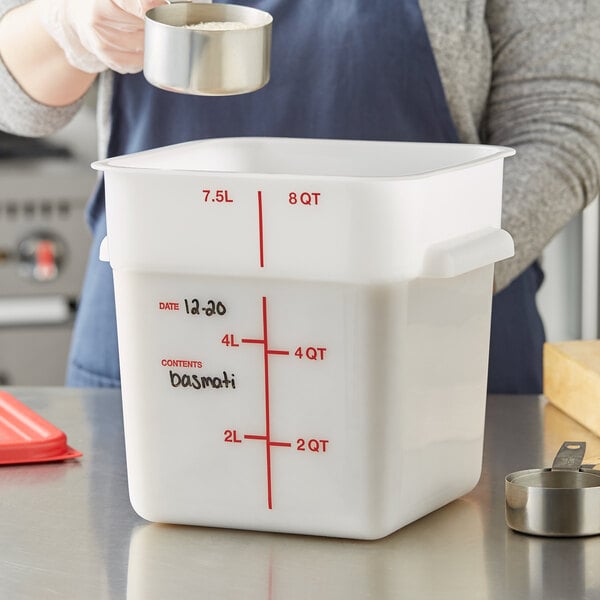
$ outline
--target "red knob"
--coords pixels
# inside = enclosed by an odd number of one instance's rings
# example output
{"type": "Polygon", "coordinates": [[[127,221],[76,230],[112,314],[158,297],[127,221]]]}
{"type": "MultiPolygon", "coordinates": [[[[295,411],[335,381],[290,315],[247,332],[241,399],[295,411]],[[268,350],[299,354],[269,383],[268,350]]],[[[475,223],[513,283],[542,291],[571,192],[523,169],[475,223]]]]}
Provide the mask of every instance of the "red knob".
{"type": "Polygon", "coordinates": [[[58,273],[56,262],[55,247],[52,241],[46,239],[42,239],[37,242],[35,249],[33,275],[36,280],[41,281],[47,281],[55,279],[58,273]]]}

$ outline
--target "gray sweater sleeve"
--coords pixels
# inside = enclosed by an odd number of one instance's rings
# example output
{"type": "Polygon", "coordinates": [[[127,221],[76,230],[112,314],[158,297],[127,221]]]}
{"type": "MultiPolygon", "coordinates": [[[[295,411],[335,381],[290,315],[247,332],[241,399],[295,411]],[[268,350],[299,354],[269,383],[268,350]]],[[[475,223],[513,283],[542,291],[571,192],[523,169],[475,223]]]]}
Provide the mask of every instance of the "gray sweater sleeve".
{"type": "MultiPolygon", "coordinates": [[[[49,134],[59,129],[68,123],[81,107],[82,99],[66,107],[52,107],[37,102],[27,95],[11,75],[0,58],[0,130],[24,136],[36,137],[49,134]]],[[[0,18],[11,9],[26,2],[28,0],[0,0],[0,18]]]]}
{"type": "Polygon", "coordinates": [[[503,225],[515,238],[516,256],[496,265],[496,289],[503,288],[540,255],[546,244],[570,219],[598,194],[600,166],[600,9],[599,0],[490,0],[486,9],[493,49],[493,72],[490,93],[481,133],[483,142],[515,147],[518,155],[505,161],[503,225]]]}

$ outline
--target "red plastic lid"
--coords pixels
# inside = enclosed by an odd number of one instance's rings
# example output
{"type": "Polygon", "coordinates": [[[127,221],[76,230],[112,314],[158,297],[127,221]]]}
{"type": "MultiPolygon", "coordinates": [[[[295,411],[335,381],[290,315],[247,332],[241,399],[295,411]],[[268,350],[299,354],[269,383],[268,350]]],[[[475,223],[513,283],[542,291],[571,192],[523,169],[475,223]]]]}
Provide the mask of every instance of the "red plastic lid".
{"type": "Polygon", "coordinates": [[[57,461],[79,457],[82,453],[68,446],[66,434],[58,429],[8,393],[0,390],[0,464],[12,464],[57,461]]]}

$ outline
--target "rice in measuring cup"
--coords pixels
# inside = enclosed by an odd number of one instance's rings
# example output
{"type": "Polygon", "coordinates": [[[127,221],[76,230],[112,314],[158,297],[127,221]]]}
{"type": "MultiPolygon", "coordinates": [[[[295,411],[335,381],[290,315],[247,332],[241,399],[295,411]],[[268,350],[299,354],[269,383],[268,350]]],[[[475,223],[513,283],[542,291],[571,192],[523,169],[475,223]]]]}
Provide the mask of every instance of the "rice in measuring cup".
{"type": "Polygon", "coordinates": [[[225,22],[216,21],[214,22],[203,22],[195,24],[186,25],[185,28],[197,30],[208,31],[216,31],[237,30],[248,29],[249,26],[245,23],[232,21],[231,22],[223,21],[225,22]]]}

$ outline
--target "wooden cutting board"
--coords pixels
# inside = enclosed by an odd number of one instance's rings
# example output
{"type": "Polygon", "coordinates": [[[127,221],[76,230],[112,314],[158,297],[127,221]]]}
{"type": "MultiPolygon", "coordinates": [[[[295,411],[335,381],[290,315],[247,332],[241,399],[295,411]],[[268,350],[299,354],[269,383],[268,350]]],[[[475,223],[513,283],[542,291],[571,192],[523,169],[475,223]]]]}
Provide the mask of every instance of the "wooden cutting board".
{"type": "Polygon", "coordinates": [[[543,356],[543,391],[548,401],[598,436],[600,436],[600,340],[583,341],[579,340],[545,344],[543,356]]]}

